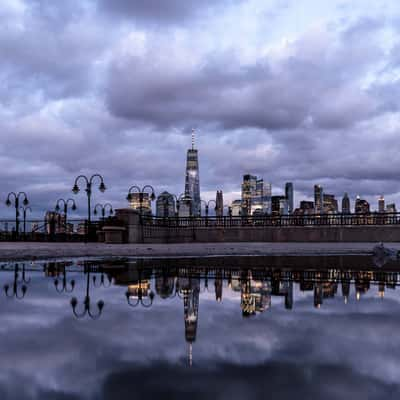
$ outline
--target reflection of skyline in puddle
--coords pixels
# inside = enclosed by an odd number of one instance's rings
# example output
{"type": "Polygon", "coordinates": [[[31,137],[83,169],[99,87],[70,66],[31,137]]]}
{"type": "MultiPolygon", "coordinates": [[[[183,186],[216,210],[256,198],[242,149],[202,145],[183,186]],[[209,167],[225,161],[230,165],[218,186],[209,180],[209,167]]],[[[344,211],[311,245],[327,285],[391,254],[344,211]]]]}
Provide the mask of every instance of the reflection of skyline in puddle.
{"type": "MultiPolygon", "coordinates": [[[[292,359],[294,354],[300,351],[306,362],[311,362],[312,354],[305,333],[314,330],[315,321],[325,321],[320,329],[322,338],[313,340],[326,345],[333,340],[328,328],[332,330],[335,321],[341,329],[336,340],[340,339],[342,348],[348,348],[347,340],[359,329],[360,343],[365,347],[364,339],[373,348],[377,330],[392,335],[382,329],[388,324],[382,320],[383,316],[400,309],[396,288],[399,276],[396,271],[359,271],[333,268],[324,270],[295,270],[287,268],[206,268],[202,267],[152,268],[143,264],[132,264],[129,269],[117,264],[101,265],[97,264],[69,265],[52,263],[32,265],[25,263],[25,278],[28,289],[24,298],[18,301],[1,296],[0,305],[7,320],[18,320],[18,332],[14,339],[7,337],[6,342],[26,343],[26,331],[33,335],[39,330],[44,335],[41,345],[42,351],[48,352],[46,340],[51,344],[55,338],[48,339],[46,333],[53,326],[58,326],[54,333],[62,348],[73,354],[75,349],[69,344],[72,340],[85,358],[95,360],[101,374],[86,366],[97,379],[128,363],[138,363],[146,368],[161,361],[181,365],[192,364],[196,371],[209,363],[215,366],[222,362],[231,365],[263,365],[267,361],[292,359]],[[94,306],[102,299],[105,305],[100,319],[92,322],[88,316],[81,320],[74,320],[70,304],[71,298],[85,299],[88,281],[89,285],[88,296],[92,297],[94,306]],[[98,360],[100,347],[113,361],[109,366],[98,360]],[[130,302],[134,303],[140,298],[147,307],[140,302],[134,307],[129,306],[126,296],[127,291],[130,302]],[[79,340],[95,353],[89,357],[79,340]],[[65,280],[69,291],[60,290],[65,280]],[[347,314],[352,317],[343,326],[347,314]],[[291,348],[299,340],[298,350],[291,348]],[[368,319],[373,327],[366,329],[368,319]],[[302,354],[308,348],[309,355],[302,354]],[[71,280],[75,281],[72,292],[71,280]]],[[[15,274],[14,264],[0,272],[1,283],[12,286],[15,274]]],[[[328,349],[318,349],[321,361],[326,362],[328,349]]],[[[79,368],[80,357],[68,363],[69,367],[79,368]]],[[[17,281],[21,284],[23,264],[19,264],[17,281]]],[[[53,378],[59,386],[66,377],[58,375],[53,378]]],[[[9,327],[2,327],[9,335],[14,330],[12,321],[9,327]]],[[[380,377],[379,370],[371,374],[380,377]]],[[[400,375],[391,370],[392,377],[400,375]]],[[[23,373],[33,374],[33,369],[23,373]]]]}

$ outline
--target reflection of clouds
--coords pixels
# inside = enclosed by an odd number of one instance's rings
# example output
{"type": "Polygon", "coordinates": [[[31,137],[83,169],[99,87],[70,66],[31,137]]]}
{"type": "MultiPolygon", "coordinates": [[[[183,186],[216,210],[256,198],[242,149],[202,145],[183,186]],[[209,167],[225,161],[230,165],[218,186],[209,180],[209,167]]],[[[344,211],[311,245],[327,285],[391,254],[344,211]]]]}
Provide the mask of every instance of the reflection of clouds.
{"type": "MultiPolygon", "coordinates": [[[[272,390],[276,398],[288,398],[296,393],[300,399],[324,394],[329,400],[352,392],[352,398],[359,398],[369,390],[371,398],[377,398],[388,390],[398,391],[400,351],[396,334],[400,327],[398,290],[387,290],[383,300],[377,297],[377,288],[373,286],[357,303],[353,285],[348,305],[344,305],[340,290],[334,299],[325,299],[321,309],[314,309],[312,292],[300,292],[297,285],[294,286],[294,308],[290,311],[284,309],[283,298],[273,297],[271,309],[250,319],[242,319],[240,307],[240,293],[224,288],[222,304],[215,301],[214,282],[209,280],[211,290],[200,294],[199,318],[197,338],[193,348],[194,371],[186,370],[187,347],[185,341],[183,302],[177,297],[164,300],[157,296],[151,309],[127,307],[124,287],[91,288],[93,300],[104,299],[105,307],[101,320],[74,320],[69,303],[71,296],[84,297],[85,277],[80,274],[69,274],[77,283],[73,294],[59,294],[54,290],[53,278],[45,278],[38,273],[32,273],[26,299],[18,301],[0,297],[0,330],[1,350],[0,399],[73,398],[61,393],[75,393],[79,398],[99,397],[98,391],[104,390],[104,398],[115,398],[136,388],[136,394],[161,390],[178,399],[181,392],[206,391],[211,396],[221,392],[221,398],[241,398],[244,393],[257,395],[262,388],[272,390]],[[293,394],[283,384],[283,379],[292,379],[293,394]],[[20,386],[20,380],[33,389],[28,394],[20,386]],[[196,384],[186,377],[196,375],[196,384]],[[317,382],[331,383],[327,387],[317,382]]],[[[12,278],[12,274],[5,273],[0,276],[2,281],[12,278]]]]}

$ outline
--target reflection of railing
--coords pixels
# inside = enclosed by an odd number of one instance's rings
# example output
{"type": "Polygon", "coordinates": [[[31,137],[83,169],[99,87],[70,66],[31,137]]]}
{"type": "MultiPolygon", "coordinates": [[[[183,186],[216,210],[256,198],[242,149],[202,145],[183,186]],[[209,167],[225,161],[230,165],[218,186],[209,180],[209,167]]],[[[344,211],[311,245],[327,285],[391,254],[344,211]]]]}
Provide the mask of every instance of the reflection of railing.
{"type": "Polygon", "coordinates": [[[349,214],[295,215],[265,216],[253,216],[249,217],[245,216],[181,217],[159,217],[143,216],[142,220],[144,225],[156,227],[181,228],[191,228],[196,227],[201,228],[206,227],[210,228],[215,227],[276,227],[307,226],[347,226],[370,225],[400,225],[400,213],[370,213],[368,214],[349,214]]]}

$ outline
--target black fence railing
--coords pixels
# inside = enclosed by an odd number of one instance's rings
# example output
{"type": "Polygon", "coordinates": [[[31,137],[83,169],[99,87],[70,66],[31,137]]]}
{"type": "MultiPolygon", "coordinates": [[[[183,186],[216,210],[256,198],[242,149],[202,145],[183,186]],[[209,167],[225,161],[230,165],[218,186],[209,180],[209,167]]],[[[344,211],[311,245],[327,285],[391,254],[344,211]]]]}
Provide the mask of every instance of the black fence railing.
{"type": "Polygon", "coordinates": [[[105,223],[105,220],[94,221],[88,224],[87,220],[81,219],[72,219],[67,221],[67,223],[60,223],[49,220],[38,220],[29,219],[24,222],[20,220],[19,229],[17,233],[15,220],[0,220],[0,241],[15,241],[19,240],[32,241],[73,241],[77,242],[82,241],[97,241],[97,233],[105,223]]]}
{"type": "Polygon", "coordinates": [[[344,214],[304,215],[256,216],[246,217],[242,216],[204,217],[171,217],[165,218],[161,217],[143,216],[142,221],[144,225],[151,226],[175,228],[188,228],[188,229],[208,227],[279,227],[302,226],[346,226],[369,225],[396,225],[400,224],[400,213],[371,213],[369,214],[344,214]]]}

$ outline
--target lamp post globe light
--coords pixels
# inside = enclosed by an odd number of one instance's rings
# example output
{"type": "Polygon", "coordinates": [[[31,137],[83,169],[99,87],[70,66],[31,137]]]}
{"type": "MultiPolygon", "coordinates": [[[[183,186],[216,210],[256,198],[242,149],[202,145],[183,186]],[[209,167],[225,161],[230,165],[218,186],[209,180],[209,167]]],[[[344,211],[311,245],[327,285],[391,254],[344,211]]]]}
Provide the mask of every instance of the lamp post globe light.
{"type": "Polygon", "coordinates": [[[93,214],[96,215],[98,214],[97,208],[98,209],[99,207],[101,214],[103,221],[108,207],[109,211],[109,215],[112,216],[114,212],[112,205],[109,203],[105,203],[104,205],[99,203],[97,203],[94,208],[94,210],[93,214]]]}
{"type": "Polygon", "coordinates": [[[156,197],[155,194],[154,188],[150,185],[146,185],[141,188],[136,185],[134,185],[129,188],[128,193],[126,199],[130,202],[134,201],[134,196],[136,192],[138,194],[140,215],[142,215],[143,208],[144,196],[144,195],[148,193],[150,202],[154,201],[156,197]]]}
{"type": "Polygon", "coordinates": [[[91,220],[91,203],[92,187],[95,179],[97,178],[100,182],[98,187],[99,191],[103,193],[106,190],[106,186],[105,186],[103,177],[99,174],[94,174],[89,178],[83,175],[79,175],[75,180],[75,182],[72,191],[75,195],[79,193],[80,189],[78,185],[79,180],[83,180],[86,185],[85,191],[87,196],[87,197],[88,211],[87,209],[88,215],[87,219],[88,221],[88,226],[90,226],[91,220]]]}
{"type": "Polygon", "coordinates": [[[12,192],[8,193],[7,198],[5,203],[7,207],[10,207],[13,203],[14,201],[15,213],[15,223],[16,227],[15,228],[16,236],[18,236],[19,232],[19,215],[20,201],[22,198],[22,205],[26,207],[26,206],[30,205],[27,196],[28,195],[24,192],[18,192],[18,194],[15,193],[15,192],[12,192]]]}

